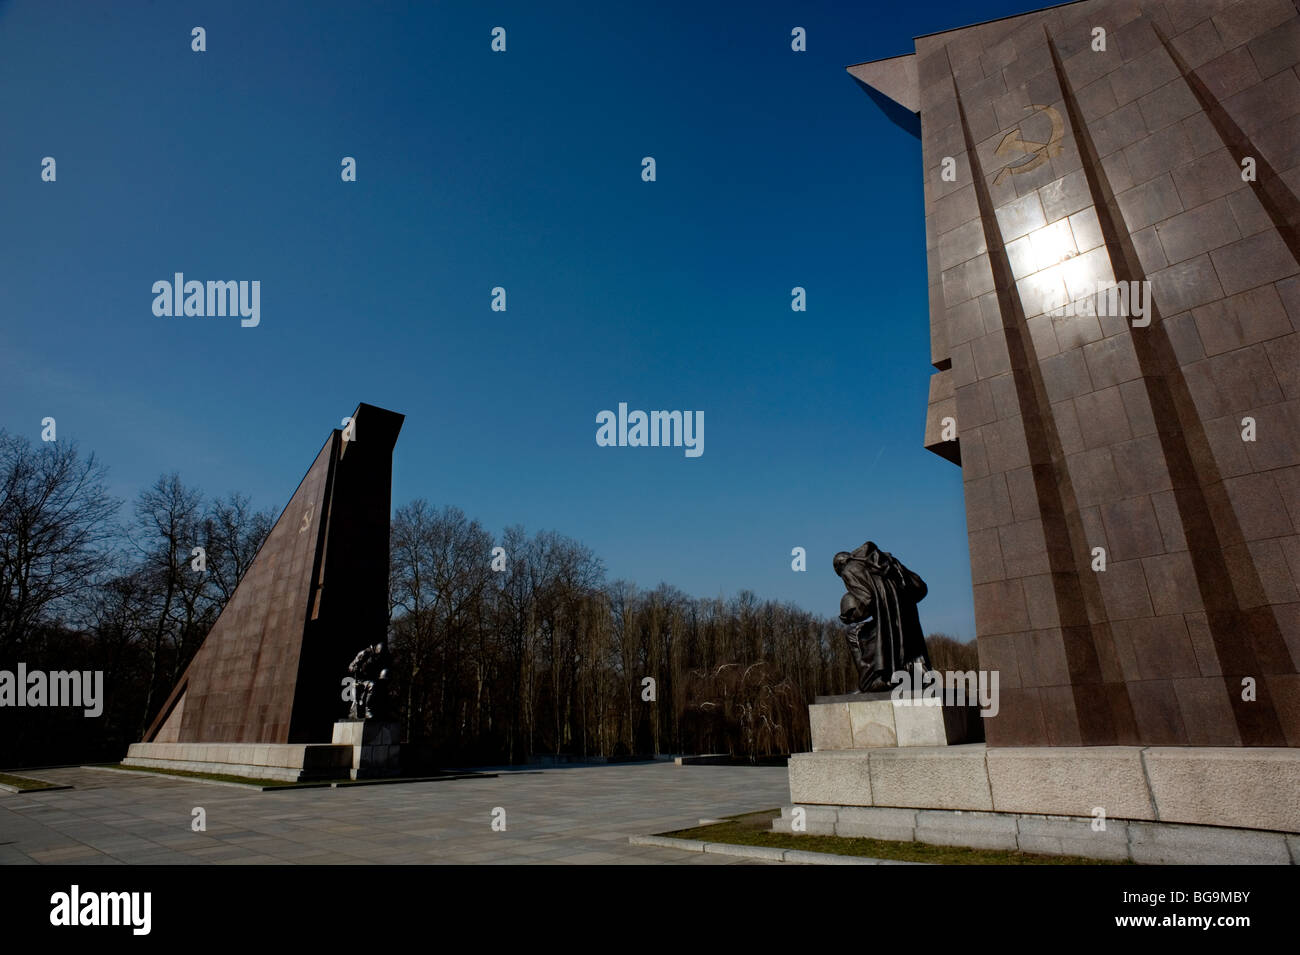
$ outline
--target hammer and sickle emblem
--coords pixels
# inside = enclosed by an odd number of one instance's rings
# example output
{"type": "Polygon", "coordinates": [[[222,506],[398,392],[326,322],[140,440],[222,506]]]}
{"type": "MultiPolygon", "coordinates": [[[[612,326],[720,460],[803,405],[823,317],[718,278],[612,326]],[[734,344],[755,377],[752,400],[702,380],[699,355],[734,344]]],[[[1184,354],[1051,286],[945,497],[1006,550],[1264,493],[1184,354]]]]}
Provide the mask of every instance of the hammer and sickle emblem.
{"type": "Polygon", "coordinates": [[[1017,152],[1030,153],[1032,158],[1018,165],[1003,167],[994,181],[994,185],[999,185],[1009,176],[1029,171],[1038,167],[1047,161],[1049,157],[1059,155],[1062,151],[1061,141],[1064,133],[1064,124],[1059,112],[1050,106],[1033,104],[1024,109],[1047,112],[1051,123],[1051,134],[1048,142],[1042,143],[1023,140],[1020,128],[1016,128],[1006,135],[995,150],[995,155],[1006,158],[1017,152]]]}

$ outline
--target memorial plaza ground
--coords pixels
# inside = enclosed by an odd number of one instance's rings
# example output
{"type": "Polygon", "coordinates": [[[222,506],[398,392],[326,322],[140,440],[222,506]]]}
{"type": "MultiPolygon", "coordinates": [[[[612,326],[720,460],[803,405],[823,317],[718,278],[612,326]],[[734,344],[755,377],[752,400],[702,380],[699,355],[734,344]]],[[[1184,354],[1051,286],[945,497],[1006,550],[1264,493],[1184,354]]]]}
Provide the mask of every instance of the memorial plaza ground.
{"type": "Polygon", "coordinates": [[[74,768],[40,770],[36,776],[74,789],[22,794],[0,793],[0,864],[276,864],[474,864],[737,864],[753,861],[718,855],[629,845],[628,837],[694,826],[702,819],[775,808],[790,801],[786,767],[679,766],[666,762],[495,771],[495,777],[266,792],[168,777],[74,768]],[[206,810],[206,832],[191,831],[197,807],[206,810]],[[493,811],[504,809],[506,831],[492,831],[493,811]]]}

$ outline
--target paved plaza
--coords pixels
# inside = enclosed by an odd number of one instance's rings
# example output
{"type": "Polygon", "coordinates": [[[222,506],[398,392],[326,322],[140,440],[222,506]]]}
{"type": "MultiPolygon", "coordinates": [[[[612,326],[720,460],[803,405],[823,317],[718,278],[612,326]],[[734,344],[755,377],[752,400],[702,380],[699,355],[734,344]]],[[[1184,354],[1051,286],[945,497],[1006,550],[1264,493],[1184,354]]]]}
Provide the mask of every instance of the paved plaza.
{"type": "Polygon", "coordinates": [[[628,845],[628,837],[688,827],[708,818],[779,807],[790,800],[785,767],[678,766],[667,762],[650,763],[538,769],[503,769],[494,777],[265,792],[167,777],[71,768],[43,770],[34,775],[75,789],[25,794],[0,793],[0,864],[252,864],[256,863],[357,864],[738,864],[754,861],[710,854],[628,845]],[[206,810],[206,832],[191,831],[196,806],[206,810]],[[506,831],[492,831],[493,811],[505,810],[506,831]]]}

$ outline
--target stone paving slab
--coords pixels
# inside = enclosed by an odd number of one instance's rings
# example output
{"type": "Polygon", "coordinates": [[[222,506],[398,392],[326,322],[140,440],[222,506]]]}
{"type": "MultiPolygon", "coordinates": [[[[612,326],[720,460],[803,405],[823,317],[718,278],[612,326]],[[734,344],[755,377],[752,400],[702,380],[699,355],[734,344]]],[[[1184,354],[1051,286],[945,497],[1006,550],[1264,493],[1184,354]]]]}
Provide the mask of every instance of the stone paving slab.
{"type": "Polygon", "coordinates": [[[494,769],[495,777],[268,793],[238,787],[214,787],[173,777],[103,772],[84,768],[42,770],[42,777],[75,788],[38,794],[0,794],[0,864],[658,864],[767,864],[767,860],[630,845],[630,837],[695,826],[699,819],[776,808],[789,801],[788,776],[785,767],[685,766],[657,762],[526,770],[494,769]],[[206,810],[207,832],[192,832],[193,808],[206,810]],[[498,806],[506,811],[506,832],[492,831],[492,812],[498,806]]]}

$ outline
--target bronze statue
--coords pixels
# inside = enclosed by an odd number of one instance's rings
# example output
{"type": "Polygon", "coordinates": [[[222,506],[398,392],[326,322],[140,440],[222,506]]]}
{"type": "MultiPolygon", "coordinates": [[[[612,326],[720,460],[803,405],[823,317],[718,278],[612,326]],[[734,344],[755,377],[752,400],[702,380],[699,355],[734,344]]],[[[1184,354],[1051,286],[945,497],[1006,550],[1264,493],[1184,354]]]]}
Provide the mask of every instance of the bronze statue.
{"type": "Polygon", "coordinates": [[[354,676],[353,696],[349,719],[362,719],[383,718],[387,700],[386,690],[389,673],[387,667],[387,652],[382,642],[361,649],[348,667],[349,673],[354,676]]]}
{"type": "Polygon", "coordinates": [[[843,581],[847,591],[841,600],[840,620],[848,627],[847,641],[859,674],[858,692],[866,693],[891,690],[893,673],[918,668],[931,669],[916,604],[927,595],[928,589],[923,580],[889,553],[881,551],[874,542],[868,541],[852,552],[838,552],[834,558],[834,569],[843,581]]]}

